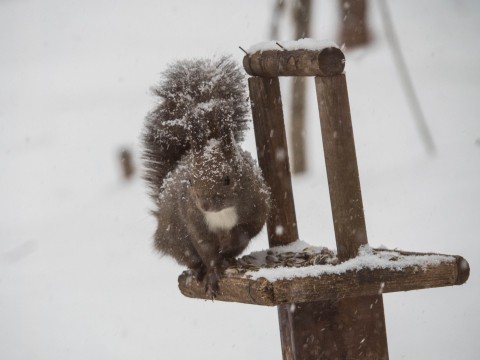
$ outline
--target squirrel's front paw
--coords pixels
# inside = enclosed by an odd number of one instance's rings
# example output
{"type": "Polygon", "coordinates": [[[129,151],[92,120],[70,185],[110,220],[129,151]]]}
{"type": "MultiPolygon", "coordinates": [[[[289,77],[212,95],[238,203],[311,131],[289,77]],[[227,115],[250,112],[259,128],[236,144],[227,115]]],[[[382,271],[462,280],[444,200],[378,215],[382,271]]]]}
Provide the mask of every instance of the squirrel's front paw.
{"type": "Polygon", "coordinates": [[[227,268],[233,266],[237,266],[238,264],[238,262],[236,258],[232,257],[225,257],[223,260],[223,264],[222,264],[224,268],[227,268]]]}
{"type": "Polygon", "coordinates": [[[206,294],[207,296],[212,298],[212,300],[218,295],[219,291],[219,279],[217,273],[215,269],[211,269],[213,270],[209,270],[206,276],[206,281],[205,288],[206,294]]]}

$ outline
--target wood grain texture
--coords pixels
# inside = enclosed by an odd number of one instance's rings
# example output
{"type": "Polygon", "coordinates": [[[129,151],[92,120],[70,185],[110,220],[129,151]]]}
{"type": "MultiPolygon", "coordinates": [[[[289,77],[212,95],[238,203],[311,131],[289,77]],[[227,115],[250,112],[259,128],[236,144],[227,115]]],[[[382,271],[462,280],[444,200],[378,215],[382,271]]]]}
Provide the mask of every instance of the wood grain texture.
{"type": "Polygon", "coordinates": [[[277,309],[279,322],[280,335],[282,351],[282,360],[295,360],[296,358],[294,343],[295,340],[293,332],[292,323],[291,309],[292,305],[290,304],[277,305],[277,309]]]}
{"type": "Polygon", "coordinates": [[[338,256],[341,261],[357,256],[359,246],[368,243],[366,229],[360,185],[354,141],[345,75],[342,74],[330,77],[316,77],[315,79],[325,159],[336,240],[338,256]]]}
{"type": "Polygon", "coordinates": [[[329,76],[343,73],[345,65],[345,57],[343,53],[339,48],[331,47],[320,51],[316,50],[280,50],[270,50],[246,55],[243,60],[243,64],[244,68],[249,75],[273,78],[280,76],[329,76]]]}
{"type": "MultiPolygon", "coordinates": [[[[467,261],[460,256],[452,256],[450,261],[424,267],[419,263],[418,265],[405,267],[400,270],[388,269],[371,269],[365,268],[358,271],[349,271],[339,274],[324,274],[318,277],[300,277],[288,280],[270,281],[264,278],[256,280],[245,278],[242,274],[220,278],[220,292],[216,300],[270,306],[299,303],[326,301],[335,301],[348,298],[375,297],[384,293],[398,292],[465,284],[469,276],[470,269],[467,261]]],[[[185,272],[179,278],[179,287],[182,293],[189,297],[208,299],[205,295],[204,285],[195,281],[185,272]]],[[[420,256],[429,254],[401,252],[406,256],[420,256]]]]}
{"type": "Polygon", "coordinates": [[[383,309],[383,302],[380,296],[368,296],[357,298],[350,298],[337,301],[327,301],[303,303],[288,307],[289,317],[292,330],[292,341],[291,346],[295,352],[294,360],[314,360],[347,359],[351,360],[368,359],[388,360],[388,352],[384,325],[383,312],[376,312],[376,308],[383,309]],[[379,314],[371,320],[371,313],[379,314]],[[354,316],[350,315],[353,311],[354,316]]]}
{"type": "MultiPolygon", "coordinates": [[[[304,309],[296,310],[296,315],[304,321],[292,322],[291,326],[297,335],[293,344],[308,341],[308,330],[313,334],[313,344],[306,349],[302,348],[297,351],[297,359],[388,359],[388,349],[382,293],[389,277],[389,284],[395,284],[396,274],[391,277],[390,271],[363,270],[335,276],[326,283],[323,291],[331,296],[336,296],[338,300],[324,299],[320,302],[313,300],[311,288],[315,293],[321,284],[314,283],[307,291],[299,290],[295,297],[308,301],[304,309]],[[323,322],[309,324],[308,319],[317,308],[318,320],[323,322]]],[[[357,163],[345,74],[324,77],[320,76],[315,77],[317,95],[323,144],[338,257],[342,261],[356,257],[360,246],[368,243],[366,229],[357,163]]],[[[411,290],[409,283],[400,281],[398,291],[411,290]]]]}
{"type": "Polygon", "coordinates": [[[265,180],[271,190],[272,203],[267,225],[268,236],[270,246],[286,245],[298,239],[298,232],[292,188],[288,152],[279,82],[278,78],[251,77],[248,81],[252,108],[252,112],[259,165],[262,170],[265,180]]]}

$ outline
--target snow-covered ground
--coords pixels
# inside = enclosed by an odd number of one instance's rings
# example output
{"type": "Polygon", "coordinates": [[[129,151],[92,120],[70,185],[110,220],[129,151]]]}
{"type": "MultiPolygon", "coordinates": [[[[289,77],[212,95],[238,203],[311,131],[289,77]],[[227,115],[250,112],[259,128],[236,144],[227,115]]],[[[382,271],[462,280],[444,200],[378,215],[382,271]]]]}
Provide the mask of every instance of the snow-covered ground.
{"type": "MultiPolygon", "coordinates": [[[[267,39],[272,1],[146,1],[105,0],[61,1],[7,0],[0,2],[0,359],[270,359],[281,358],[276,309],[188,299],[177,290],[177,276],[183,269],[152,251],[151,239],[155,224],[148,211],[152,207],[139,176],[130,183],[121,181],[117,158],[119,147],[128,146],[138,155],[142,121],[153,102],[148,90],[168,62],[180,58],[232,52],[239,61],[243,55],[239,49],[267,39]]],[[[480,267],[480,62],[480,2],[473,0],[389,0],[401,44],[437,148],[436,156],[426,155],[398,81],[382,28],[376,2],[372,2],[371,17],[375,40],[369,49],[347,53],[347,76],[370,245],[462,255],[468,259],[473,273],[464,286],[384,295],[390,355],[392,359],[477,359],[480,352],[480,279],[477,272],[480,267]]],[[[313,87],[310,83],[309,129],[311,173],[295,180],[295,198],[301,238],[314,245],[335,246],[313,87]]],[[[315,1],[315,37],[322,39],[335,37],[336,1],[315,1]]],[[[264,233],[252,243],[251,250],[267,247],[264,233]]],[[[244,146],[254,151],[252,135],[244,146]]]]}

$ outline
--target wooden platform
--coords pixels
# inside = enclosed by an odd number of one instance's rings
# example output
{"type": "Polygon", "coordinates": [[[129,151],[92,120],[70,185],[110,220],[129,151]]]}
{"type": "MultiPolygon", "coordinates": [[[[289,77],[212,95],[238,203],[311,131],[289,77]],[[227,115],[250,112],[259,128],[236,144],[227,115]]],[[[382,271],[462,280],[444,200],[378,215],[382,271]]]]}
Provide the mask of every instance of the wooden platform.
{"type": "MultiPolygon", "coordinates": [[[[363,255],[339,264],[310,265],[300,266],[296,264],[276,266],[268,263],[266,259],[259,265],[254,263],[250,266],[246,265],[244,260],[236,266],[228,268],[224,277],[220,281],[220,292],[215,300],[268,306],[339,299],[380,294],[392,292],[414,290],[463,284],[468,280],[470,270],[468,262],[460,256],[393,251],[381,249],[372,249],[372,254],[380,260],[370,264],[372,257],[366,259],[363,255]],[[290,279],[289,273],[299,274],[290,279]]],[[[197,282],[187,270],[178,278],[180,291],[187,297],[209,299],[205,294],[204,284],[197,282]]],[[[296,253],[291,258],[302,258],[302,254],[296,253]]],[[[271,255],[260,254],[266,258],[271,255]]],[[[253,256],[249,255],[242,259],[247,259],[253,256]]]]}

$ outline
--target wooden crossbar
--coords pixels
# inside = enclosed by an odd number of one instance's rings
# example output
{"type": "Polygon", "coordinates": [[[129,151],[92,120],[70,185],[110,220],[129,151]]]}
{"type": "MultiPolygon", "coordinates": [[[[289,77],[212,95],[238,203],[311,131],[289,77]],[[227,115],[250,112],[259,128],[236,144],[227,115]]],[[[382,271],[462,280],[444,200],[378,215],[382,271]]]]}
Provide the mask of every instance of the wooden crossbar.
{"type": "Polygon", "coordinates": [[[274,50],[269,50],[246,55],[243,61],[244,68],[247,73],[252,76],[270,77],[287,76],[329,76],[342,73],[345,66],[345,57],[340,49],[333,47],[329,47],[321,50],[286,50],[282,51],[274,50]]]}

